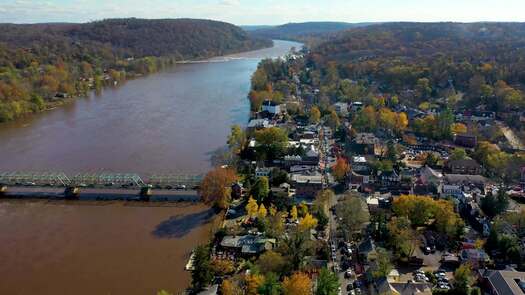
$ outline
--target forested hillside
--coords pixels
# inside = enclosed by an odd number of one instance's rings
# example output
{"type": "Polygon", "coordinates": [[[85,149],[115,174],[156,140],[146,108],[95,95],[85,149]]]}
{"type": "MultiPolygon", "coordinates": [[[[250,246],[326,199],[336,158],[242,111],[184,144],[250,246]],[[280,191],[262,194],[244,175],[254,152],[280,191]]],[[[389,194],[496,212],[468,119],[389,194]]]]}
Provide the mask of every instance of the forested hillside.
{"type": "Polygon", "coordinates": [[[486,105],[487,110],[502,111],[516,110],[524,106],[523,94],[519,91],[525,83],[525,23],[474,23],[470,24],[452,23],[391,23],[353,29],[340,33],[338,38],[326,42],[315,48],[310,56],[310,62],[318,71],[321,83],[327,95],[335,97],[340,89],[332,76],[359,81],[366,87],[373,85],[374,89],[407,99],[406,103],[417,105],[430,99],[447,98],[451,103],[466,107],[486,105]],[[454,91],[460,91],[465,94],[464,99],[459,103],[454,91]]]}
{"type": "Polygon", "coordinates": [[[25,25],[0,24],[0,122],[14,119],[26,113],[35,112],[59,102],[62,98],[84,94],[90,89],[99,88],[106,84],[112,84],[128,78],[154,72],[179,60],[204,58],[270,46],[272,41],[249,37],[242,29],[227,23],[205,20],[180,19],[147,20],[141,19],[112,19],[84,24],[47,24],[25,25]]]}

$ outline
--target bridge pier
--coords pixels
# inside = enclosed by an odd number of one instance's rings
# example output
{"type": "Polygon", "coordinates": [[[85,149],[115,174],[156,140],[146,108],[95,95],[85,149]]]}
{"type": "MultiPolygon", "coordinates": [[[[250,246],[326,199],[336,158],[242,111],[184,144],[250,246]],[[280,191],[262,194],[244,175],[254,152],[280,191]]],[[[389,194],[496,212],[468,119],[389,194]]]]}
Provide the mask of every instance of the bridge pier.
{"type": "Polygon", "coordinates": [[[79,198],[80,190],[78,187],[73,186],[69,186],[65,189],[64,194],[66,199],[77,199],[79,198]]]}
{"type": "Polygon", "coordinates": [[[151,187],[147,186],[143,187],[142,187],[140,191],[140,200],[143,201],[149,201],[152,194],[152,192],[151,187]]]}

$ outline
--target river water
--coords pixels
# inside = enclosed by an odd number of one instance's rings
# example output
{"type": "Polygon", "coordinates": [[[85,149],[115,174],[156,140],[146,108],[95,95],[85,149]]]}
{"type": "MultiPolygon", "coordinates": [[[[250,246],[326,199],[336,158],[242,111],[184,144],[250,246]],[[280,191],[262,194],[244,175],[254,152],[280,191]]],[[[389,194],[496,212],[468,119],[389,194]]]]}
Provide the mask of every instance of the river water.
{"type": "MultiPolygon", "coordinates": [[[[216,58],[208,63],[183,64],[159,73],[131,81],[117,88],[104,90],[101,95],[77,100],[60,108],[11,123],[0,125],[0,171],[40,171],[49,170],[69,172],[105,171],[148,173],[167,172],[201,173],[210,167],[210,152],[224,145],[231,124],[245,124],[249,115],[249,105],[246,97],[251,76],[261,58],[281,56],[298,43],[277,41],[274,48],[239,54],[224,58],[216,58]]],[[[90,295],[95,294],[155,294],[157,290],[164,289],[177,294],[189,285],[190,277],[183,269],[193,247],[207,241],[216,218],[206,206],[198,204],[152,204],[148,206],[139,206],[133,203],[102,203],[47,201],[5,201],[0,201],[0,294],[20,295],[31,294],[51,295],[60,294],[90,295]]]]}
{"type": "Polygon", "coordinates": [[[127,82],[120,87],[106,89],[98,96],[94,94],[87,98],[78,100],[59,108],[14,122],[0,125],[0,171],[52,171],[72,173],[77,172],[97,172],[104,171],[147,174],[162,173],[202,173],[210,167],[210,153],[226,144],[226,140],[231,124],[246,124],[249,116],[249,103],[246,97],[250,87],[250,78],[261,58],[283,56],[293,46],[300,48],[298,43],[276,40],[273,48],[232,55],[227,58],[215,58],[205,63],[180,64],[163,72],[127,82]]]}

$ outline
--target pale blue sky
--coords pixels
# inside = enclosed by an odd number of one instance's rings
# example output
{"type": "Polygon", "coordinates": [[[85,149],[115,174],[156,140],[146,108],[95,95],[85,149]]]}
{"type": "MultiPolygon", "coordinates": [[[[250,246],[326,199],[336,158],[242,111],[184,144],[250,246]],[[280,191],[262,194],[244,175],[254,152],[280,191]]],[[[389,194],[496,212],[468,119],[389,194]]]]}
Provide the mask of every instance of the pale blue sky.
{"type": "Polygon", "coordinates": [[[315,21],[337,21],[356,22],[379,21],[460,21],[464,22],[481,21],[525,21],[525,0],[280,0],[150,0],[0,0],[0,22],[28,23],[41,22],[83,22],[105,18],[126,17],[155,18],[178,18],[182,17],[216,19],[241,25],[252,24],[280,24],[290,22],[315,21]]]}

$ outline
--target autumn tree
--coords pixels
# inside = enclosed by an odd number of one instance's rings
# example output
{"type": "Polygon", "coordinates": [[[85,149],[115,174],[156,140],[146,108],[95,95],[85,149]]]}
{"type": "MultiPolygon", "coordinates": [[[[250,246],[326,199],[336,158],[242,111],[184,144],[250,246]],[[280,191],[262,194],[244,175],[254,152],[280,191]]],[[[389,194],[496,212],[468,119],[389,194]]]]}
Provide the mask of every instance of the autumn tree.
{"type": "Polygon", "coordinates": [[[246,291],[246,295],[258,295],[259,293],[259,288],[264,284],[265,278],[262,274],[249,274],[245,276],[246,291]]]}
{"type": "Polygon", "coordinates": [[[406,217],[402,216],[403,217],[395,217],[389,222],[387,226],[389,237],[388,243],[395,252],[399,257],[408,258],[412,256],[418,244],[418,237],[416,232],[411,226],[410,220],[406,217]]]}
{"type": "Polygon", "coordinates": [[[454,123],[451,128],[453,133],[458,134],[467,133],[468,129],[466,125],[462,123],[454,123]]]}
{"type": "Polygon", "coordinates": [[[233,273],[235,269],[234,263],[230,260],[224,259],[214,259],[211,263],[211,267],[213,271],[216,275],[222,276],[233,273]]]}
{"type": "Polygon", "coordinates": [[[318,223],[318,220],[311,215],[310,213],[306,213],[306,214],[299,222],[298,226],[299,230],[303,231],[312,229],[316,227],[318,223]]]}
{"type": "Polygon", "coordinates": [[[247,214],[250,218],[254,218],[257,217],[257,216],[259,209],[257,202],[251,197],[250,197],[246,206],[246,210],[247,214]]]}
{"type": "Polygon", "coordinates": [[[282,286],[283,295],[305,295],[312,294],[312,283],[310,279],[307,274],[303,273],[295,273],[290,277],[285,277],[283,281],[282,286]]]}
{"type": "Polygon", "coordinates": [[[311,110],[310,108],[310,112],[309,119],[310,123],[314,124],[318,124],[320,122],[321,114],[321,113],[318,107],[316,106],[312,106],[311,110]]]}
{"type": "Polygon", "coordinates": [[[291,209],[290,214],[289,214],[291,219],[295,221],[298,219],[298,213],[297,208],[294,204],[291,209]]]}
{"type": "Polygon", "coordinates": [[[350,170],[350,167],[347,160],[344,158],[338,158],[336,162],[332,169],[333,170],[332,172],[336,180],[341,183],[345,181],[347,175],[350,170]]]}
{"type": "Polygon", "coordinates": [[[204,203],[213,205],[215,207],[223,209],[228,207],[231,196],[231,184],[236,181],[238,177],[233,169],[229,168],[223,168],[219,167],[214,169],[207,173],[202,182],[200,188],[200,192],[201,198],[204,203]]]}
{"type": "Polygon", "coordinates": [[[259,287],[258,291],[260,295],[280,295],[281,293],[281,285],[279,282],[278,277],[276,274],[272,273],[268,273],[265,277],[264,283],[259,287]]]}
{"type": "Polygon", "coordinates": [[[257,215],[258,218],[265,218],[267,215],[267,210],[265,206],[263,205],[265,204],[261,204],[259,207],[257,215]]]}
{"type": "Polygon", "coordinates": [[[246,141],[246,136],[244,132],[240,126],[238,125],[234,125],[231,127],[231,131],[227,142],[231,152],[235,154],[239,154],[241,151],[246,141]]]}
{"type": "Polygon", "coordinates": [[[224,279],[221,285],[221,294],[224,295],[242,295],[243,293],[241,289],[238,284],[231,279],[224,279]]]}
{"type": "Polygon", "coordinates": [[[327,125],[333,130],[337,130],[337,128],[341,125],[339,117],[335,111],[336,110],[332,110],[328,116],[327,121],[327,125]]]}

